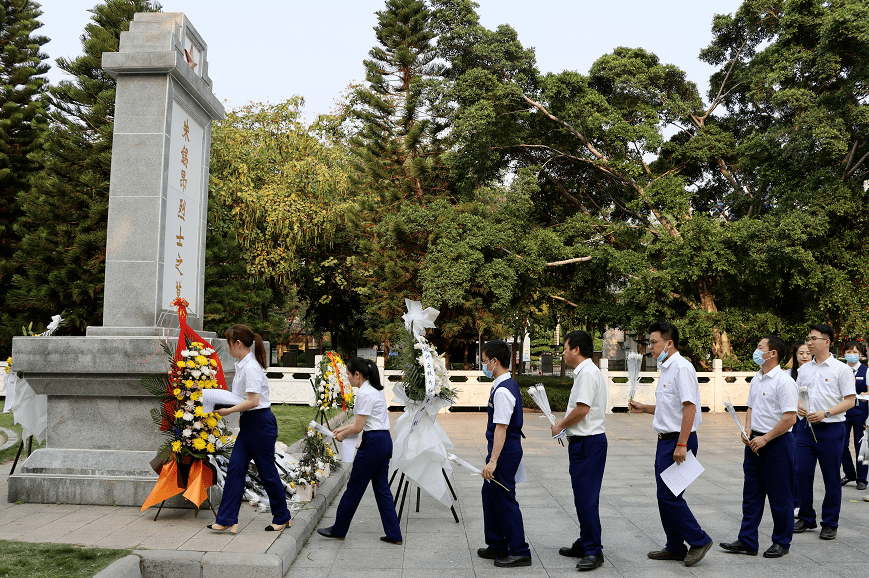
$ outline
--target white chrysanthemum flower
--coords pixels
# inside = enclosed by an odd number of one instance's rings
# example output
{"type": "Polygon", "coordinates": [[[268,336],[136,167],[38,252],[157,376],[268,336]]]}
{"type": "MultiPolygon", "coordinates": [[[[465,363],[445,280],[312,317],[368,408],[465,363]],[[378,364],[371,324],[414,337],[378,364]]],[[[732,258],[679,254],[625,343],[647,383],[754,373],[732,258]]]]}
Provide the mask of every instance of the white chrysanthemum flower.
{"type": "Polygon", "coordinates": [[[182,417],[184,421],[192,421],[194,417],[192,413],[188,412],[185,412],[182,417]]]}
{"type": "Polygon", "coordinates": [[[182,433],[182,436],[185,437],[190,437],[192,434],[192,429],[190,428],[185,428],[182,433]]]}

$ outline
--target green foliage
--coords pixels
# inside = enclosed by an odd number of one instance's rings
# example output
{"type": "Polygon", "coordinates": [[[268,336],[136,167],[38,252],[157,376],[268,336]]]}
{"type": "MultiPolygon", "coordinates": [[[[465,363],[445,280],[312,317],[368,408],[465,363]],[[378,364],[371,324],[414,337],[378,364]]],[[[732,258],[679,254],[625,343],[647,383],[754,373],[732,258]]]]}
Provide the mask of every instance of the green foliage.
{"type": "Polygon", "coordinates": [[[0,99],[0,212],[3,216],[0,227],[0,300],[3,304],[3,322],[0,326],[0,349],[9,352],[14,324],[10,320],[16,313],[6,304],[6,295],[13,274],[22,268],[22,263],[13,258],[20,242],[21,233],[14,230],[14,224],[24,215],[17,197],[29,189],[33,178],[42,168],[41,163],[31,155],[39,147],[41,135],[46,126],[44,94],[47,81],[43,76],[50,68],[44,61],[48,57],[39,50],[50,39],[35,33],[42,25],[37,18],[42,14],[37,4],[30,0],[1,0],[0,5],[0,99]]]}
{"type": "Polygon", "coordinates": [[[82,37],[83,54],[75,59],[57,58],[57,66],[72,77],[50,88],[50,127],[45,136],[42,150],[30,155],[45,168],[35,179],[32,189],[20,192],[17,199],[24,214],[14,227],[21,240],[15,259],[26,264],[13,278],[7,302],[15,310],[15,327],[36,319],[47,319],[63,310],[72,333],[82,335],[87,326],[101,324],[102,316],[106,234],[115,92],[115,82],[101,68],[102,53],[118,51],[120,32],[127,30],[134,13],[154,11],[149,0],[107,0],[91,9],[93,15],[82,37]]]}

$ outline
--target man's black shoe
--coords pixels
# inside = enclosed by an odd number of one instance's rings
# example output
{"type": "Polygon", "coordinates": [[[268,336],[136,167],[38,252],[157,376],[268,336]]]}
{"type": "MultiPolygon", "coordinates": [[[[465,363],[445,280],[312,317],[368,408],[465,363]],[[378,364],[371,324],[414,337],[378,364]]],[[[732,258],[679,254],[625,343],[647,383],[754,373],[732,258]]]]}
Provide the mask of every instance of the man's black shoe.
{"type": "Polygon", "coordinates": [[[647,554],[648,558],[655,560],[669,560],[684,561],[686,554],[677,554],[665,549],[657,551],[652,551],[647,554]]]}
{"type": "Polygon", "coordinates": [[[576,568],[580,571],[585,571],[592,570],[602,565],[604,561],[604,557],[602,553],[597,555],[591,555],[583,557],[577,564],[576,568]]]}
{"type": "Polygon", "coordinates": [[[683,562],[683,566],[692,566],[702,560],[702,559],[711,547],[713,543],[712,539],[710,538],[709,542],[702,546],[691,546],[688,551],[683,562]]]}
{"type": "Polygon", "coordinates": [[[836,538],[837,531],[836,527],[822,525],[822,528],[820,534],[820,539],[825,540],[832,540],[836,538]]]}
{"type": "Polygon", "coordinates": [[[584,548],[574,545],[567,547],[561,547],[558,552],[561,555],[567,557],[572,557],[581,558],[585,557],[585,553],[584,548]]]}
{"type": "Polygon", "coordinates": [[[773,543],[771,547],[766,550],[763,555],[766,558],[779,558],[789,553],[789,549],[777,543],[773,543]]]}
{"type": "Polygon", "coordinates": [[[494,560],[505,557],[507,553],[503,551],[492,550],[492,549],[488,547],[486,548],[479,548],[477,551],[478,556],[485,559],[489,559],[494,560]]]}
{"type": "Polygon", "coordinates": [[[720,547],[726,551],[733,553],[742,554],[753,556],[755,556],[759,553],[757,551],[751,549],[740,541],[738,540],[731,543],[719,543],[720,547]]]}
{"type": "Polygon", "coordinates": [[[818,528],[816,522],[808,523],[802,519],[798,519],[794,524],[794,528],[793,533],[801,533],[806,531],[806,530],[818,528]]]}
{"type": "Polygon", "coordinates": [[[317,533],[322,536],[328,538],[332,538],[340,540],[344,540],[346,538],[343,536],[339,536],[332,533],[332,526],[327,528],[321,528],[317,529],[317,533]]]}
{"type": "Polygon", "coordinates": [[[855,481],[856,480],[847,477],[843,477],[841,480],[841,485],[844,486],[853,481],[855,481]]]}
{"type": "Polygon", "coordinates": [[[867,483],[858,481],[856,485],[857,490],[866,490],[867,488],[867,483]]]}
{"type": "Polygon", "coordinates": [[[532,561],[531,556],[515,556],[509,555],[504,557],[496,559],[494,563],[494,567],[515,567],[532,566],[532,561]]]}

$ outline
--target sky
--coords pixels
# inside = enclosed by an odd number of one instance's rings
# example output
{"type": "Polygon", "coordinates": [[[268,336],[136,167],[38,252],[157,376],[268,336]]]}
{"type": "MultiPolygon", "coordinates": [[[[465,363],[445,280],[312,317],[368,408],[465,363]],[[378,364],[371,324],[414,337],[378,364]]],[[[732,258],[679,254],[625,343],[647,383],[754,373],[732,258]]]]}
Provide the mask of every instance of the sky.
{"type": "MultiPolygon", "coordinates": [[[[227,109],[243,106],[251,102],[280,102],[296,94],[306,98],[305,116],[310,119],[332,110],[349,83],[364,81],[363,61],[376,42],[373,30],[377,22],[376,12],[385,8],[385,0],[173,0],[162,0],[163,12],[184,12],[208,46],[208,71],[215,93],[227,109]]],[[[733,13],[742,3],[738,0],[477,0],[481,23],[490,30],[507,23],[515,29],[522,45],[536,49],[538,68],[542,73],[569,70],[587,73],[594,60],[620,46],[641,47],[658,55],[662,62],[679,66],[705,95],[713,68],[698,60],[699,51],[711,41],[711,24],[715,14],[733,13]]],[[[68,77],[52,63],[56,57],[74,58],[82,53],[80,38],[98,0],[37,0],[43,10],[41,33],[52,40],[42,47],[52,65],[47,77],[53,84],[68,77]]]]}

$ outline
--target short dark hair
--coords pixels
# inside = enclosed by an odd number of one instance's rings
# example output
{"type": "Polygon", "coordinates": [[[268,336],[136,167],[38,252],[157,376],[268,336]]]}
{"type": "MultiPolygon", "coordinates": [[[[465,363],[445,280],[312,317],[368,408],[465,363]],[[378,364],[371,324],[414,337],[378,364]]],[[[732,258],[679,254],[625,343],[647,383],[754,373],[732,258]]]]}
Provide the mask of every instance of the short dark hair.
{"type": "Polygon", "coordinates": [[[503,340],[489,341],[483,346],[482,351],[489,359],[496,358],[504,369],[509,369],[512,355],[509,346],[503,340]]]}
{"type": "Polygon", "coordinates": [[[843,347],[843,351],[847,351],[848,349],[855,348],[859,351],[860,355],[865,355],[865,350],[861,342],[852,340],[845,343],[843,347]]]}
{"type": "Polygon", "coordinates": [[[825,335],[828,339],[832,342],[834,338],[834,330],[829,325],[825,324],[814,324],[809,326],[809,331],[813,330],[825,335]]]}
{"type": "Polygon", "coordinates": [[[782,338],[771,334],[764,337],[768,343],[768,350],[777,352],[778,363],[780,364],[785,363],[789,359],[787,346],[782,338]]]}
{"type": "Polygon", "coordinates": [[[579,347],[581,355],[586,358],[592,358],[594,351],[594,344],[591,335],[585,331],[579,330],[575,330],[568,333],[565,338],[565,344],[570,346],[570,348],[579,347]]]}
{"type": "Polygon", "coordinates": [[[649,325],[647,332],[650,334],[654,332],[659,332],[664,339],[671,340],[673,341],[674,348],[678,349],[679,345],[679,333],[677,327],[671,323],[662,321],[656,321],[649,325]]]}

